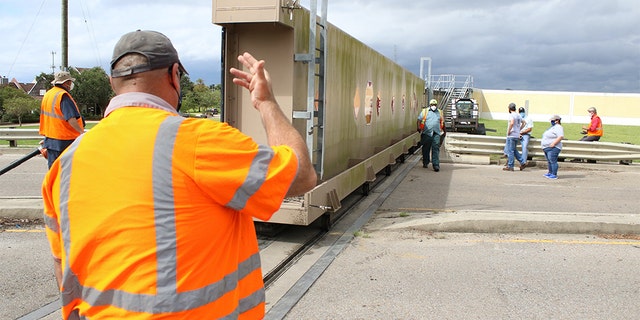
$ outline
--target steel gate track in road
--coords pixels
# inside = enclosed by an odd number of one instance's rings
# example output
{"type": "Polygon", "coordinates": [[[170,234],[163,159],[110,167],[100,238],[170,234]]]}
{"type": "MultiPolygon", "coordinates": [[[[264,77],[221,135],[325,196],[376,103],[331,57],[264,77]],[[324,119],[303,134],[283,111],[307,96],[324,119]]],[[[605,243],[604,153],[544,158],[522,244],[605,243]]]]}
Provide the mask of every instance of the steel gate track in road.
{"type": "Polygon", "coordinates": [[[356,221],[346,230],[342,234],[330,247],[322,256],[287,292],[266,314],[265,319],[283,319],[295,305],[329,266],[332,262],[343,250],[346,246],[354,237],[354,233],[361,229],[371,218],[378,209],[404,179],[420,159],[418,155],[409,162],[404,164],[402,171],[398,174],[390,185],[376,198],[356,221]]]}

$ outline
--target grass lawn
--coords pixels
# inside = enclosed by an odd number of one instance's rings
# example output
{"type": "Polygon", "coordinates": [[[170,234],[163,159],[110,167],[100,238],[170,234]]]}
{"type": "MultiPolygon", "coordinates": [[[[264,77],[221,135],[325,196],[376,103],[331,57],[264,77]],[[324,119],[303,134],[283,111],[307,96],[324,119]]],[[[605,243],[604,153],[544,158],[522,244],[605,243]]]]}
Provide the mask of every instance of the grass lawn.
{"type": "MultiPolygon", "coordinates": [[[[608,125],[604,122],[604,135],[600,140],[601,142],[630,143],[636,145],[640,145],[640,126],[608,125]]],[[[491,130],[495,130],[495,132],[487,130],[486,134],[490,136],[506,137],[507,121],[505,120],[498,120],[480,119],[480,123],[484,123],[485,127],[491,130]]],[[[588,123],[572,123],[570,124],[562,124],[565,135],[565,139],[576,141],[580,140],[584,135],[580,133],[583,125],[588,125],[588,123]]],[[[549,122],[534,122],[534,127],[532,132],[532,136],[537,139],[542,138],[543,132],[551,126],[549,122]]]]}

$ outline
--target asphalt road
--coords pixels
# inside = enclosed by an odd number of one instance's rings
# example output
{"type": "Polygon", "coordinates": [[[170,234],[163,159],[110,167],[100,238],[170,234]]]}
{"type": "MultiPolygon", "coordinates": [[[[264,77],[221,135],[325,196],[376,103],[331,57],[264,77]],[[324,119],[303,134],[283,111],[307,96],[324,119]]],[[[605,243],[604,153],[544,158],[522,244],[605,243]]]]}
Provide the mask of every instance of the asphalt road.
{"type": "Polygon", "coordinates": [[[471,210],[498,211],[561,212],[611,214],[620,213],[639,213],[640,201],[639,196],[640,166],[636,165],[561,163],[558,173],[559,180],[550,180],[543,177],[546,172],[546,162],[542,163],[538,161],[538,167],[529,167],[522,171],[502,171],[502,165],[488,165],[442,164],[440,172],[436,173],[430,169],[418,168],[413,169],[394,193],[393,197],[384,202],[382,209],[388,210],[421,211],[448,211],[471,210]]]}
{"type": "MultiPolygon", "coordinates": [[[[0,197],[41,197],[40,185],[47,171],[47,160],[40,156],[35,156],[13,169],[0,176],[0,197]]],[[[14,150],[7,148],[0,148],[0,168],[4,168],[13,162],[23,157],[28,153],[36,149],[24,149],[14,150]]]]}
{"type": "MultiPolygon", "coordinates": [[[[640,280],[635,269],[640,261],[640,241],[638,235],[606,234],[591,234],[594,228],[617,221],[623,215],[638,232],[638,188],[636,184],[640,175],[637,166],[561,164],[560,180],[549,180],[542,177],[547,168],[528,168],[524,171],[504,172],[499,165],[470,165],[445,163],[438,174],[417,164],[376,211],[372,218],[336,258],[288,313],[285,319],[624,319],[635,319],[640,312],[640,280]],[[560,217],[562,223],[579,225],[586,216],[601,219],[604,223],[587,223],[585,233],[566,234],[537,232],[522,234],[511,232],[522,224],[506,220],[497,224],[486,222],[501,219],[505,216],[519,216],[531,219],[560,217]],[[441,216],[465,216],[472,213],[476,216],[487,216],[489,220],[468,220],[463,224],[487,233],[456,233],[435,231],[427,226],[442,224],[441,216]]],[[[558,222],[545,221],[546,230],[557,232],[558,222]]]]}
{"type": "Polygon", "coordinates": [[[497,234],[433,233],[410,229],[390,230],[366,229],[362,235],[354,239],[336,259],[288,314],[285,319],[417,319],[565,319],[569,320],[610,319],[636,319],[640,313],[640,278],[636,270],[640,262],[640,240],[608,240],[592,236],[578,235],[501,235],[497,234]]]}

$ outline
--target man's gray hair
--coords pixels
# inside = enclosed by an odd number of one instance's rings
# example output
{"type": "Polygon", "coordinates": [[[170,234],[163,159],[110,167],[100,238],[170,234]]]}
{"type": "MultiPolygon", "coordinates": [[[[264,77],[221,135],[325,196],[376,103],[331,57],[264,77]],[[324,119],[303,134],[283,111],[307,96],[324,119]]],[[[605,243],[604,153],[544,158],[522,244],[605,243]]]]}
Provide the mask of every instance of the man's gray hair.
{"type": "Polygon", "coordinates": [[[137,53],[129,53],[122,57],[114,64],[112,72],[116,72],[116,73],[128,70],[135,69],[136,66],[144,66],[148,65],[149,61],[147,57],[141,54],[137,53]]]}

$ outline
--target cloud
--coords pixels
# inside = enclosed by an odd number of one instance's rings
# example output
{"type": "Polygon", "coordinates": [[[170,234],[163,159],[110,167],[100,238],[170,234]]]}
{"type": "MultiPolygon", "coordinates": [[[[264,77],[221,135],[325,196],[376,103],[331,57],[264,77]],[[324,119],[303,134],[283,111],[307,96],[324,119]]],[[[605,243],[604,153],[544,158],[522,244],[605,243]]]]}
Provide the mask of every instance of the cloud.
{"type": "MultiPolygon", "coordinates": [[[[431,57],[433,74],[456,74],[473,76],[477,88],[568,91],[623,92],[640,92],[640,6],[636,0],[601,1],[597,0],[513,0],[461,1],[411,0],[356,0],[352,1],[328,1],[328,15],[329,22],[415,73],[419,74],[421,57],[431,57]]],[[[162,32],[171,38],[193,80],[201,78],[207,83],[220,83],[220,27],[211,23],[212,2],[191,0],[178,2],[165,0],[155,1],[95,0],[71,2],[69,6],[69,64],[82,67],[102,66],[107,72],[113,47],[122,34],[138,29],[150,29],[162,32]]],[[[0,59],[0,74],[28,82],[41,72],[51,72],[52,51],[56,51],[55,65],[60,65],[61,46],[60,41],[61,27],[59,2],[45,1],[37,8],[27,1],[3,1],[0,5],[0,18],[6,31],[3,39],[6,45],[0,59]]],[[[309,8],[309,0],[302,0],[303,6],[309,8]]]]}
{"type": "Polygon", "coordinates": [[[452,2],[430,1],[354,1],[350,8],[342,1],[334,11],[330,2],[328,17],[331,22],[414,72],[419,73],[419,58],[425,56],[432,58],[432,74],[461,74],[474,76],[476,87],[491,89],[503,89],[629,92],[640,92],[640,50],[638,30],[640,30],[640,7],[633,0],[609,2],[595,1],[456,1],[452,2]]]}

